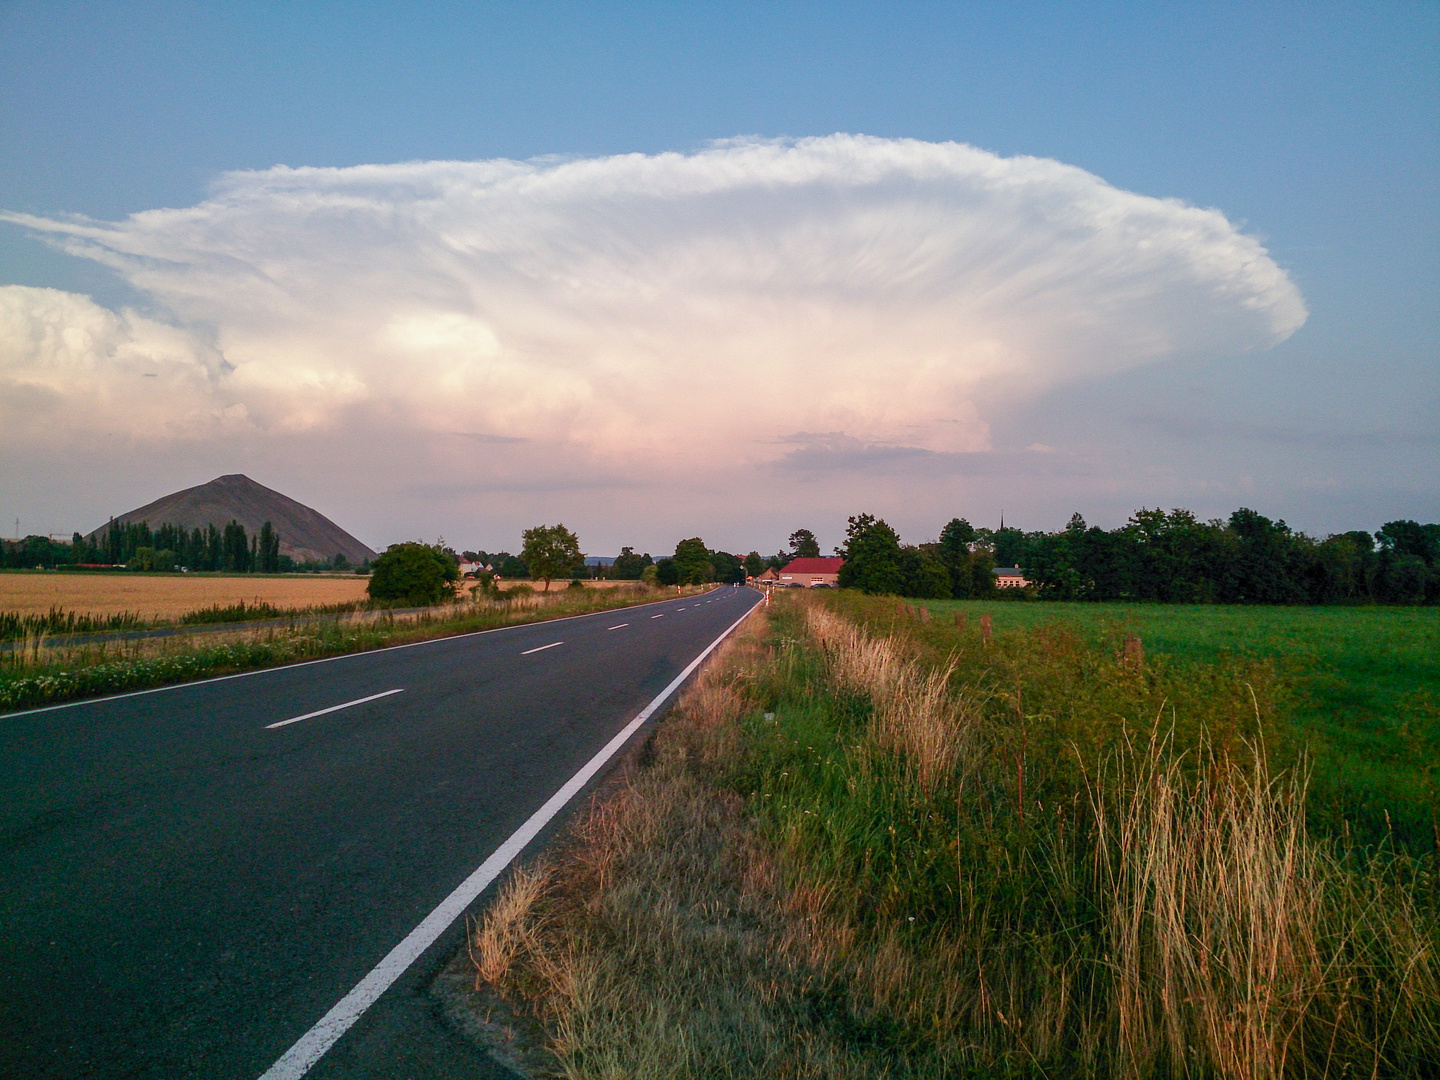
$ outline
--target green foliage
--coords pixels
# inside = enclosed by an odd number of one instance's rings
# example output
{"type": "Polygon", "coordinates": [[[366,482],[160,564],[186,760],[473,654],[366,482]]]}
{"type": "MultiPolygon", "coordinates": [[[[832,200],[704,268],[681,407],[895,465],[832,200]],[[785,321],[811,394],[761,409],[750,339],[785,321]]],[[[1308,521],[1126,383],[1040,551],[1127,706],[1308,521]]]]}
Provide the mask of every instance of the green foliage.
{"type": "Polygon", "coordinates": [[[820,557],[820,549],[817,539],[810,530],[801,528],[791,534],[788,541],[792,558],[820,557]]]}
{"type": "Polygon", "coordinates": [[[729,583],[743,584],[746,576],[744,564],[738,556],[725,552],[715,551],[710,553],[711,574],[708,580],[729,583]]]}
{"type": "Polygon", "coordinates": [[[757,577],[765,572],[766,566],[766,560],[753,550],[744,558],[744,566],[748,575],[752,577],[757,577]]]}
{"type": "Polygon", "coordinates": [[[902,591],[905,596],[916,598],[950,598],[952,594],[951,570],[941,561],[936,545],[923,545],[918,547],[903,545],[900,554],[900,570],[903,582],[902,591]]]}
{"type": "Polygon", "coordinates": [[[278,608],[264,601],[257,600],[247,605],[244,601],[229,605],[216,605],[186,613],[180,620],[181,625],[200,625],[237,623],[249,621],[283,618],[297,613],[292,609],[278,608]]]}
{"type": "Polygon", "coordinates": [[[678,568],[673,558],[663,557],[655,563],[656,583],[662,586],[673,586],[680,583],[680,577],[678,568]]]}
{"type": "Polygon", "coordinates": [[[867,593],[900,595],[905,585],[898,534],[883,520],[864,513],[848,518],[845,547],[841,550],[846,561],[839,572],[838,583],[841,588],[855,588],[867,593]]]}
{"type": "Polygon", "coordinates": [[[127,612],[104,616],[68,612],[53,606],[46,615],[23,614],[16,612],[0,612],[0,642],[18,641],[28,637],[99,633],[109,631],[140,629],[145,623],[139,614],[127,612]]]}
{"type": "Polygon", "coordinates": [[[569,582],[567,586],[567,591],[577,591],[582,592],[586,591],[586,586],[582,580],[574,579],[569,582]]]}
{"type": "Polygon", "coordinates": [[[169,550],[162,550],[158,551],[150,547],[141,547],[136,549],[127,565],[129,569],[138,571],[161,572],[172,572],[175,568],[175,559],[174,552],[169,550]]]}
{"type": "Polygon", "coordinates": [[[457,562],[438,545],[429,545],[422,542],[406,542],[392,545],[374,561],[367,591],[372,600],[397,601],[412,605],[433,605],[454,594],[459,575],[457,562]]]}
{"type": "Polygon", "coordinates": [[[648,552],[642,555],[636,555],[632,547],[622,547],[621,552],[610,569],[610,576],[616,579],[627,580],[636,580],[640,579],[646,567],[652,565],[653,561],[648,552]]]}
{"type": "Polygon", "coordinates": [[[714,579],[714,569],[711,563],[710,553],[702,539],[697,537],[681,541],[677,546],[673,560],[678,584],[685,585],[701,584],[714,579]]]}
{"type": "MultiPolygon", "coordinates": [[[[257,539],[257,569],[264,573],[277,573],[280,569],[279,535],[275,531],[271,522],[267,520],[263,524],[257,539]]],[[[348,568],[348,562],[343,555],[337,553],[333,564],[337,570],[348,568]]]]}
{"type": "Polygon", "coordinates": [[[521,558],[527,568],[532,579],[544,581],[546,592],[553,577],[568,575],[584,561],[577,535],[558,522],[555,526],[539,525],[524,531],[521,558]]]}
{"type": "Polygon", "coordinates": [[[1157,508],[1138,510],[1123,527],[1111,531],[1087,526],[1077,513],[1062,533],[1025,533],[1017,549],[1014,536],[1006,537],[1004,555],[997,538],[995,553],[1001,565],[1012,551],[1040,596],[1048,599],[1151,600],[1174,603],[1214,603],[1308,604],[1346,602],[1440,603],[1440,526],[1404,521],[1389,522],[1373,537],[1362,531],[1350,531],[1317,541],[1245,507],[1235,511],[1227,521],[1200,522],[1189,510],[1163,511],[1157,508]]]}

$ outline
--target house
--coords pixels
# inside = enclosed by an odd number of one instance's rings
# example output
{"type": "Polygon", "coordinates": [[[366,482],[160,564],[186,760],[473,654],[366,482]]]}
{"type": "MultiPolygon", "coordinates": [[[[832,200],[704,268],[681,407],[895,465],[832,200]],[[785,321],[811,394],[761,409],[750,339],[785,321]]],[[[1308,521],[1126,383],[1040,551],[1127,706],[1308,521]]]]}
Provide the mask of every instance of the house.
{"type": "Polygon", "coordinates": [[[1025,588],[1031,584],[1024,576],[1022,569],[1017,566],[1012,567],[996,567],[993,572],[996,577],[996,588],[1025,588]]]}
{"type": "Polygon", "coordinates": [[[838,556],[813,558],[808,557],[796,558],[792,560],[779,570],[775,583],[780,587],[825,587],[832,588],[837,587],[839,572],[844,563],[844,559],[838,556]]]}

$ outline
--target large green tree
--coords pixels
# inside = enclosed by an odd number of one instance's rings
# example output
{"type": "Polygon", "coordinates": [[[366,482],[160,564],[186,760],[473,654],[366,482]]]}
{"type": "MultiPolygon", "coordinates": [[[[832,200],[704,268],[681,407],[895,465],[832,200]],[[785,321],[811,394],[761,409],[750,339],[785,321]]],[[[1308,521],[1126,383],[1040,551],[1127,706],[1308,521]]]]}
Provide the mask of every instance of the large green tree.
{"type": "Polygon", "coordinates": [[[902,594],[905,584],[901,566],[901,552],[898,534],[883,520],[864,513],[848,518],[846,541],[841,553],[846,560],[839,573],[839,585],[843,588],[857,588],[868,593],[902,594]]]}
{"type": "Polygon", "coordinates": [[[429,605],[438,603],[454,594],[459,575],[458,562],[438,545],[428,545],[421,542],[406,542],[392,545],[373,562],[367,592],[374,599],[396,601],[414,605],[429,605]]]}
{"type": "Polygon", "coordinates": [[[541,525],[525,530],[523,534],[523,546],[520,558],[525,564],[532,579],[544,580],[547,592],[553,577],[571,574],[577,566],[584,563],[584,555],[580,549],[578,537],[560,523],[553,526],[541,525]]]}
{"type": "Polygon", "coordinates": [[[678,583],[682,585],[691,584],[700,584],[715,579],[709,551],[700,537],[683,540],[677,545],[674,560],[678,583]]]}

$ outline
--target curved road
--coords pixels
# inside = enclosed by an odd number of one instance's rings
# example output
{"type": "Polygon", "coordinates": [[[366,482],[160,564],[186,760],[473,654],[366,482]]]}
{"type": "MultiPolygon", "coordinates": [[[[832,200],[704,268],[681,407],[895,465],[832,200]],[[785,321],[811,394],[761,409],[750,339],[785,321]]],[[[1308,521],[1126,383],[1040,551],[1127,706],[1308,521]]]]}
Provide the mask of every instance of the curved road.
{"type": "Polygon", "coordinates": [[[197,1077],[254,1080],[262,1075],[330,1077],[505,1075],[441,1023],[426,985],[463,939],[463,922],[431,918],[446,927],[356,1021],[308,1071],[297,1041],[314,1057],[314,1026],[463,883],[523,825],[761,598],[753,590],[725,587],[702,596],[382,650],[109,699],[0,716],[0,1075],[32,1077],[197,1077]]]}

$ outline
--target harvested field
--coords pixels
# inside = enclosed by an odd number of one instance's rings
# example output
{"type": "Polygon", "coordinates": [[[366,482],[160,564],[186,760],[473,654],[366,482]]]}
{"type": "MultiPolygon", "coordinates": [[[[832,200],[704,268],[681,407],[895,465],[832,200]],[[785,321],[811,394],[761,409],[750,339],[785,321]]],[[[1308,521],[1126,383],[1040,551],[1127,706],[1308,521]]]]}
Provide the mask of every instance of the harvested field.
{"type": "Polygon", "coordinates": [[[361,576],[161,575],[110,573],[0,572],[0,611],[42,615],[54,607],[82,614],[107,615],[131,612],[146,620],[175,620],[187,613],[204,608],[260,601],[279,608],[300,608],[365,600],[367,579],[361,576]]]}

